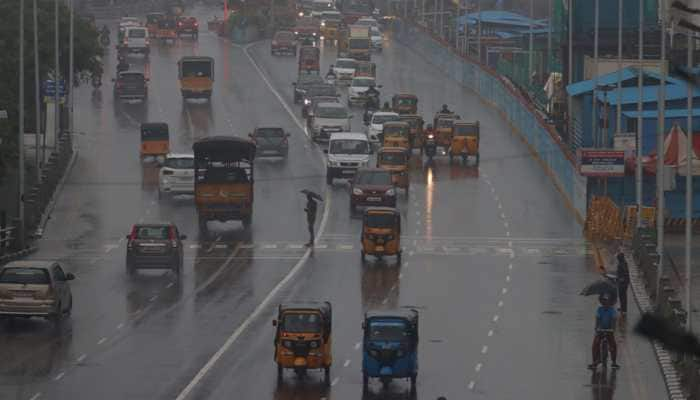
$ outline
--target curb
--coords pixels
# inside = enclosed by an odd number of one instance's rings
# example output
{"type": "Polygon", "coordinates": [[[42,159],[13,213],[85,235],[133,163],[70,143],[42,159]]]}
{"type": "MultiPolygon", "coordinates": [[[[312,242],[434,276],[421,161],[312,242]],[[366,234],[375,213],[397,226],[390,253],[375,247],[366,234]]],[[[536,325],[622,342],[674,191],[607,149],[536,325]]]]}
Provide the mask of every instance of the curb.
{"type": "Polygon", "coordinates": [[[77,148],[73,148],[73,153],[65,170],[47,206],[42,215],[41,220],[34,234],[36,239],[42,236],[51,214],[55,208],[58,198],[62,191],[65,185],[65,183],[73,168],[79,152],[77,148]]]}
{"type": "MultiPolygon", "coordinates": [[[[652,341],[652,346],[662,373],[670,400],[686,400],[686,396],[681,389],[680,384],[681,379],[677,370],[673,365],[671,355],[660,343],[652,341]]],[[[632,289],[633,297],[639,309],[643,312],[654,312],[654,307],[646,289],[644,281],[638,266],[633,256],[631,249],[625,246],[623,252],[628,261],[630,277],[630,286],[632,289]]]]}
{"type": "Polygon", "coordinates": [[[31,246],[21,250],[13,253],[0,256],[0,265],[3,265],[11,261],[24,257],[37,251],[39,247],[31,246]]]}

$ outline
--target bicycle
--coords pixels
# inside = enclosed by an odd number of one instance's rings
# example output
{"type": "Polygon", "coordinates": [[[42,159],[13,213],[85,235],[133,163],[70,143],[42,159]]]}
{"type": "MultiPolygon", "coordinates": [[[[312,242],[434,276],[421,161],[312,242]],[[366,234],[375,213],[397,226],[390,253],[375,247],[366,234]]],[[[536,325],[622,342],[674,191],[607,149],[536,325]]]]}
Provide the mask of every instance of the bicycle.
{"type": "Polygon", "coordinates": [[[604,369],[608,368],[607,367],[607,361],[609,353],[609,337],[608,333],[612,333],[615,331],[612,329],[597,329],[596,334],[602,336],[600,340],[599,347],[599,359],[604,369]]]}

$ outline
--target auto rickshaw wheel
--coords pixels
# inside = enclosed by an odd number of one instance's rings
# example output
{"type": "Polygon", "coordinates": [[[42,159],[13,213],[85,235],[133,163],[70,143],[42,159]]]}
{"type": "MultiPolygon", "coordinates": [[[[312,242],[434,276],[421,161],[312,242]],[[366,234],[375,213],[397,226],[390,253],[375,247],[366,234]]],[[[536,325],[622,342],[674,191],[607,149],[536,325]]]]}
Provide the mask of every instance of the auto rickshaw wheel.
{"type": "Polygon", "coordinates": [[[242,220],[243,227],[247,229],[252,225],[252,215],[245,217],[242,220]]]}
{"type": "Polygon", "coordinates": [[[363,388],[363,392],[365,392],[366,393],[368,389],[369,378],[367,374],[363,372],[362,379],[363,388]]]}
{"type": "Polygon", "coordinates": [[[277,378],[280,383],[283,379],[283,374],[284,370],[282,366],[279,363],[277,366],[277,378]]]}
{"type": "Polygon", "coordinates": [[[330,383],[330,366],[328,366],[324,368],[324,383],[327,385],[331,384],[330,383]]]}
{"type": "Polygon", "coordinates": [[[361,251],[361,261],[364,262],[366,261],[366,254],[362,249],[361,251]]]}

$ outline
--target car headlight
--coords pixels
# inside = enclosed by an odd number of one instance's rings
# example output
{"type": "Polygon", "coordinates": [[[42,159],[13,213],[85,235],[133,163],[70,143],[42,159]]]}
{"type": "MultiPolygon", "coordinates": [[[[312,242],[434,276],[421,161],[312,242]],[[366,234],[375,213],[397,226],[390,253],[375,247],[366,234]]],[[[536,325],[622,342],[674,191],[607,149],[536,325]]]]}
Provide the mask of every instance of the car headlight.
{"type": "Polygon", "coordinates": [[[324,27],[326,26],[326,23],[325,22],[321,22],[321,26],[324,27]]]}
{"type": "Polygon", "coordinates": [[[319,347],[319,345],[318,341],[311,341],[309,345],[311,347],[309,348],[315,349],[319,347]]]}
{"type": "Polygon", "coordinates": [[[313,32],[312,35],[315,36],[316,36],[316,32],[313,32]]]}
{"type": "Polygon", "coordinates": [[[395,194],[395,189],[392,188],[388,190],[387,189],[386,194],[389,196],[394,196],[395,194]]]}
{"type": "Polygon", "coordinates": [[[363,191],[361,189],[357,188],[353,188],[352,194],[353,193],[355,195],[362,195],[363,193],[363,191]]]}
{"type": "Polygon", "coordinates": [[[288,340],[284,340],[282,344],[283,344],[283,347],[290,348],[292,348],[292,342],[288,340]]]}
{"type": "MultiPolygon", "coordinates": [[[[295,35],[299,35],[299,32],[297,31],[294,32],[295,35]]],[[[303,16],[303,13],[300,13],[300,16],[303,16]]]]}
{"type": "Polygon", "coordinates": [[[433,134],[429,134],[428,137],[428,139],[434,139],[434,135],[433,134]]]}
{"type": "Polygon", "coordinates": [[[308,99],[304,99],[304,104],[306,105],[310,105],[311,103],[312,102],[308,99]]]}

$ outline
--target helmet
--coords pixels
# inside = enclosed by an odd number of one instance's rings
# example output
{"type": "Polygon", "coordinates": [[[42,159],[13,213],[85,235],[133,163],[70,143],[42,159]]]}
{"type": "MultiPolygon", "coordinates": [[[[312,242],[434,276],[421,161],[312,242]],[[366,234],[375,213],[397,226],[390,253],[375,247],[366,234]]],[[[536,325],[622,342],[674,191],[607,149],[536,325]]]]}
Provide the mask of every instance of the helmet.
{"type": "Polygon", "coordinates": [[[447,109],[448,108],[447,104],[443,104],[442,107],[443,109],[447,109]]]}

